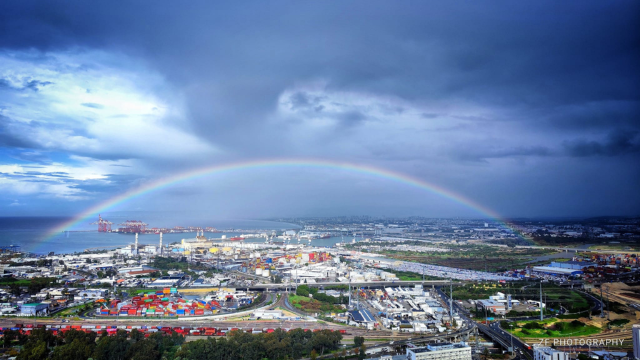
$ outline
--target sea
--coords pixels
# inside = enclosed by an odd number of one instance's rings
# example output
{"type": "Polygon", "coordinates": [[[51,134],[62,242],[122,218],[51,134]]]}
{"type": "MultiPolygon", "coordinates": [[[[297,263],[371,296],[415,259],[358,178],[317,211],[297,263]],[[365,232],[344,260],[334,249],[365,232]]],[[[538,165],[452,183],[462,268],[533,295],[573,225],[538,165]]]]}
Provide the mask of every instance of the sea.
{"type": "MultiPolygon", "coordinates": [[[[19,246],[21,251],[42,255],[52,252],[56,254],[82,252],[86,250],[112,249],[134,243],[134,234],[114,233],[102,233],[97,231],[97,225],[90,224],[97,220],[97,215],[95,219],[84,219],[73,227],[49,236],[52,230],[72,219],[68,217],[0,217],[0,247],[19,246]]],[[[246,230],[273,230],[277,231],[299,229],[298,225],[289,223],[264,220],[238,219],[209,219],[203,214],[173,214],[162,212],[114,212],[102,214],[103,218],[113,222],[112,228],[117,229],[119,224],[127,220],[141,220],[148,224],[148,228],[157,227],[163,227],[172,228],[176,226],[189,227],[213,227],[225,231],[218,233],[205,232],[206,238],[220,238],[223,234],[228,238],[240,235],[246,230]]],[[[352,236],[326,238],[311,240],[311,246],[320,247],[330,247],[340,242],[352,242],[352,236]]],[[[196,232],[163,234],[163,244],[167,245],[185,239],[195,238],[196,232]]],[[[139,244],[158,244],[160,235],[154,234],[139,234],[139,244]]],[[[246,243],[265,243],[265,238],[245,239],[246,243]]],[[[308,240],[301,240],[301,244],[309,244],[308,240]]],[[[292,240],[290,244],[296,244],[298,240],[292,240]]]]}

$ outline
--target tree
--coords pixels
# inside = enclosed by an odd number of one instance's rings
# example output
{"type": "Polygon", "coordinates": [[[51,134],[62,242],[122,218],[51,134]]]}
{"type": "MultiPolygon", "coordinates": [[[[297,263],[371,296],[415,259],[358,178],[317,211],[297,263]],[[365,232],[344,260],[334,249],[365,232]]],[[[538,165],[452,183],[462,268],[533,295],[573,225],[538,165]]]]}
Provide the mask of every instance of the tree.
{"type": "Polygon", "coordinates": [[[11,342],[14,340],[16,340],[18,336],[18,332],[16,331],[10,330],[6,330],[5,332],[4,330],[3,343],[3,347],[11,346],[11,342]]]}
{"type": "Polygon", "coordinates": [[[360,347],[364,344],[365,338],[361,336],[355,336],[354,339],[354,344],[356,347],[360,347]]]}
{"type": "Polygon", "coordinates": [[[359,360],[365,359],[366,355],[366,345],[363,344],[360,348],[360,352],[358,358],[359,360]]]}
{"type": "Polygon", "coordinates": [[[10,283],[12,284],[9,284],[10,293],[15,296],[17,296],[21,295],[22,291],[20,285],[14,283],[10,283]]]}
{"type": "Polygon", "coordinates": [[[310,354],[310,356],[311,360],[316,360],[318,355],[317,354],[316,350],[312,350],[310,354]]]}
{"type": "Polygon", "coordinates": [[[54,360],[84,360],[90,358],[94,352],[96,335],[95,333],[85,333],[81,331],[71,330],[63,335],[65,345],[57,346],[54,350],[51,359],[54,360]]]}

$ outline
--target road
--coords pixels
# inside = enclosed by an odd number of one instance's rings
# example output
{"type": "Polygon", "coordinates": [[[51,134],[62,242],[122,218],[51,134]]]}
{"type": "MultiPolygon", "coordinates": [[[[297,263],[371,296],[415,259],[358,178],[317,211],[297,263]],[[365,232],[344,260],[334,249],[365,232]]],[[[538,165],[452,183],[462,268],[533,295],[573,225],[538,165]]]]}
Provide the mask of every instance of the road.
{"type": "MultiPolygon", "coordinates": [[[[431,285],[438,286],[449,285],[449,280],[419,280],[403,281],[400,280],[396,281],[384,281],[362,282],[352,282],[351,287],[364,287],[375,288],[391,286],[418,285],[431,286],[431,285]]],[[[243,286],[242,289],[248,288],[250,290],[279,290],[290,289],[296,285],[294,284],[256,284],[248,287],[243,286]]],[[[349,283],[339,282],[318,282],[316,283],[304,284],[313,287],[322,287],[343,285],[341,286],[349,285],[349,283]]],[[[453,285],[457,286],[465,284],[465,282],[454,282],[453,285]]]]}

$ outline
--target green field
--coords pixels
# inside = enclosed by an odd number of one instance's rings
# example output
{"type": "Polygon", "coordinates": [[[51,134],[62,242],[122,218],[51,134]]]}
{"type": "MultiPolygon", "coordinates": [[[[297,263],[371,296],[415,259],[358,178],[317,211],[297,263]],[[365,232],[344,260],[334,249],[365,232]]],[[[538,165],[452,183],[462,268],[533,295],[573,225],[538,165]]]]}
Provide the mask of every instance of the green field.
{"type": "Polygon", "coordinates": [[[538,338],[561,337],[575,337],[591,335],[600,333],[601,329],[595,326],[588,325],[576,320],[569,322],[564,322],[553,318],[542,321],[520,321],[516,323],[501,323],[501,327],[507,331],[521,338],[538,338]],[[508,324],[514,325],[512,329],[508,324]]]}
{"type": "Polygon", "coordinates": [[[308,312],[322,312],[341,313],[346,311],[342,307],[322,302],[308,297],[295,295],[289,295],[289,301],[291,305],[301,310],[308,312]]]}
{"type": "Polygon", "coordinates": [[[419,281],[424,279],[425,280],[441,280],[445,278],[442,278],[433,276],[425,275],[423,278],[423,275],[418,273],[405,271],[401,271],[389,269],[385,269],[386,272],[394,273],[398,278],[399,280],[404,281],[419,281]]]}

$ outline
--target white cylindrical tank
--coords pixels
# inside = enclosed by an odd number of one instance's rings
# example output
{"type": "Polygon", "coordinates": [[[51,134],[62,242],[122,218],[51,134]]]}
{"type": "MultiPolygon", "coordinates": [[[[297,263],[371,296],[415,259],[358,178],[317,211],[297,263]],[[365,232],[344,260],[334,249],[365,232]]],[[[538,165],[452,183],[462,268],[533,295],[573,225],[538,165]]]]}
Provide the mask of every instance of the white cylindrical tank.
{"type": "Polygon", "coordinates": [[[263,276],[268,277],[270,273],[270,270],[269,269],[265,269],[262,274],[263,276]]]}
{"type": "Polygon", "coordinates": [[[263,269],[258,267],[257,269],[256,267],[256,275],[262,275],[263,273],[263,269]]]}

